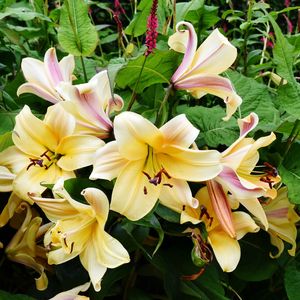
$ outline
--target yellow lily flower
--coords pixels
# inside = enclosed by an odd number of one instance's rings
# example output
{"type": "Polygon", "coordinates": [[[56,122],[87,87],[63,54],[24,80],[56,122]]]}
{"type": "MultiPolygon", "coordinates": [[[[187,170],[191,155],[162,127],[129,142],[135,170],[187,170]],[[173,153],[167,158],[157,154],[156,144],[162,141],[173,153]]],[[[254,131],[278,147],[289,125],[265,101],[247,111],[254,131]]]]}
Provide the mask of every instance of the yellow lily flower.
{"type": "Polygon", "coordinates": [[[159,198],[162,204],[171,207],[178,202],[177,195],[182,195],[183,202],[193,206],[198,206],[193,201],[189,187],[186,181],[201,181],[211,179],[220,173],[222,169],[220,162],[220,153],[214,150],[200,151],[189,148],[196,138],[199,132],[187,119],[184,114],[177,116],[158,129],[148,120],[133,112],[124,112],[115,117],[114,124],[114,134],[117,141],[110,142],[97,152],[93,170],[89,179],[96,179],[100,178],[111,180],[117,177],[112,196],[111,209],[120,213],[132,220],[140,219],[150,212],[159,198]]]}
{"type": "Polygon", "coordinates": [[[105,143],[99,139],[91,136],[74,134],[75,128],[75,119],[58,105],[55,105],[48,108],[48,110],[43,121],[34,116],[31,112],[29,107],[25,106],[16,118],[16,124],[14,129],[13,140],[15,146],[12,146],[0,153],[0,165],[5,166],[15,174],[16,176],[13,182],[13,190],[21,198],[28,199],[27,193],[30,192],[42,193],[46,188],[39,183],[43,183],[54,184],[59,177],[70,178],[75,177],[74,170],[91,165],[93,161],[95,151],[105,143]]]}
{"type": "Polygon", "coordinates": [[[81,192],[88,204],[83,204],[72,199],[63,186],[63,181],[59,180],[53,189],[54,199],[44,198],[38,197],[34,194],[30,194],[33,201],[40,206],[47,216],[55,225],[46,233],[44,241],[46,247],[50,247],[51,251],[48,254],[48,260],[49,264],[60,264],[69,260],[79,255],[80,260],[83,266],[88,272],[95,290],[99,291],[101,287],[101,279],[108,268],[115,268],[130,261],[129,255],[121,243],[104,231],[104,227],[109,213],[109,203],[105,194],[98,189],[92,188],[86,188],[81,192]]]}
{"type": "Polygon", "coordinates": [[[236,93],[229,79],[218,76],[230,67],[236,59],[237,51],[235,47],[216,29],[212,32],[197,50],[197,36],[192,24],[187,22],[179,22],[176,27],[176,31],[169,39],[168,43],[171,49],[185,54],[181,64],[171,78],[171,82],[176,89],[186,90],[192,94],[195,98],[200,98],[207,94],[212,94],[223,99],[226,105],[226,116],[222,120],[228,120],[233,114],[242,102],[242,99],[236,93]],[[185,26],[188,30],[179,30],[179,26],[185,26]]]}
{"type": "Polygon", "coordinates": [[[212,205],[210,196],[207,187],[203,187],[196,194],[195,198],[199,200],[199,206],[197,209],[187,206],[182,210],[181,219],[181,223],[190,222],[197,224],[201,222],[205,223],[208,236],[208,242],[211,246],[218,262],[224,272],[232,272],[237,266],[241,256],[241,252],[238,240],[240,240],[243,236],[249,232],[253,233],[259,231],[259,226],[257,226],[252,218],[247,213],[239,211],[232,212],[232,221],[236,236],[232,237],[225,231],[223,229],[212,205]]]}
{"type": "MultiPolygon", "coordinates": [[[[232,223],[228,215],[228,207],[236,209],[240,203],[253,215],[259,219],[266,229],[268,228],[268,222],[264,211],[261,204],[257,198],[264,196],[276,197],[276,191],[273,187],[274,184],[280,181],[280,179],[275,168],[268,164],[264,165],[265,171],[255,173],[254,169],[259,159],[258,149],[267,146],[275,140],[275,136],[273,132],[268,136],[262,137],[257,140],[245,137],[258,123],[258,117],[255,113],[251,113],[250,115],[243,119],[238,120],[240,131],[240,137],[228,148],[222,152],[221,164],[223,165],[223,170],[212,181],[216,181],[215,186],[219,183],[218,188],[223,190],[221,192],[226,194],[230,191],[230,205],[224,202],[228,197],[211,197],[213,202],[214,207],[219,219],[228,233],[232,233],[232,223]]],[[[209,189],[211,196],[213,190],[209,189]]]]}
{"type": "Polygon", "coordinates": [[[64,100],[57,91],[56,88],[60,82],[67,82],[71,83],[73,78],[72,73],[75,67],[75,63],[73,55],[69,55],[65,57],[59,62],[57,60],[55,48],[49,48],[45,54],[44,59],[44,63],[38,60],[33,58],[23,58],[21,66],[25,79],[29,82],[23,84],[18,88],[17,93],[18,96],[24,93],[32,93],[50,102],[54,103],[64,100]]]}
{"type": "MultiPolygon", "coordinates": [[[[276,258],[280,256],[284,249],[284,241],[292,245],[291,249],[288,250],[288,252],[291,256],[295,256],[297,231],[295,223],[299,222],[300,218],[298,214],[294,210],[295,206],[289,202],[288,195],[287,187],[283,187],[278,190],[278,196],[274,199],[269,198],[268,200],[262,203],[263,208],[265,212],[269,223],[269,227],[267,231],[270,234],[271,244],[278,248],[278,253],[274,255],[270,253],[271,258],[276,258]]],[[[261,225],[259,221],[258,224],[261,225]]]]}
{"type": "Polygon", "coordinates": [[[69,83],[60,83],[57,89],[65,101],[61,103],[65,110],[72,114],[76,120],[76,132],[83,134],[93,135],[103,139],[108,137],[112,130],[112,122],[108,116],[114,111],[120,111],[123,106],[123,101],[121,97],[115,94],[112,94],[108,75],[107,71],[102,71],[97,74],[87,83],[73,86],[69,83]]]}
{"type": "Polygon", "coordinates": [[[22,224],[14,236],[5,249],[5,251],[7,258],[13,261],[24,265],[33,269],[40,274],[39,278],[35,279],[36,283],[36,288],[39,290],[45,290],[48,284],[48,280],[45,272],[45,268],[47,264],[46,259],[46,249],[36,244],[36,241],[40,235],[40,227],[42,220],[40,217],[33,217],[29,204],[25,202],[22,202],[15,211],[18,212],[26,209],[26,214],[22,224]]]}
{"type": "Polygon", "coordinates": [[[7,192],[12,191],[12,187],[13,181],[15,177],[15,173],[14,175],[8,168],[4,166],[0,166],[0,192],[7,192]]]}

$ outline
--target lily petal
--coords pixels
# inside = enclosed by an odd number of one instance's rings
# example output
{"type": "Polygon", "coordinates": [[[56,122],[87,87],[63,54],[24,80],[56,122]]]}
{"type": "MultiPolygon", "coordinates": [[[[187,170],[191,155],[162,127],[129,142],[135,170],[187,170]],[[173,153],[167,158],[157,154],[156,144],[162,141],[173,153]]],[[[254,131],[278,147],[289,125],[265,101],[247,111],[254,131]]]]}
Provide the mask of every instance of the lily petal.
{"type": "Polygon", "coordinates": [[[159,130],[164,135],[166,144],[173,144],[182,147],[184,147],[188,148],[194,142],[197,137],[199,133],[199,130],[194,127],[189,121],[184,114],[182,114],[175,117],[162,126],[159,130]]]}
{"type": "Polygon", "coordinates": [[[61,81],[63,81],[63,77],[59,66],[56,54],[56,52],[55,48],[51,48],[47,50],[44,57],[44,62],[45,70],[47,73],[49,80],[51,80],[52,86],[54,87],[61,81]]]}
{"type": "Polygon", "coordinates": [[[159,160],[163,166],[168,172],[170,176],[180,179],[192,181],[202,181],[211,179],[217,176],[221,172],[222,168],[220,161],[221,154],[217,151],[213,150],[195,150],[183,148],[172,145],[166,145],[162,150],[167,154],[161,153],[158,154],[159,160]]]}
{"type": "Polygon", "coordinates": [[[32,114],[30,109],[26,104],[21,112],[16,116],[16,123],[12,137],[14,144],[23,152],[29,155],[38,157],[42,154],[47,150],[53,150],[56,146],[58,141],[51,130],[44,122],[40,120],[32,114]]]}
{"type": "Polygon", "coordinates": [[[72,82],[73,77],[72,74],[75,68],[75,63],[74,56],[69,54],[68,56],[63,57],[59,63],[59,66],[62,77],[64,82],[72,82]]]}
{"type": "Polygon", "coordinates": [[[238,241],[232,238],[225,234],[223,230],[218,231],[214,230],[209,233],[208,240],[212,247],[216,258],[221,267],[224,272],[232,272],[237,266],[240,259],[241,253],[240,247],[238,241]]]}
{"type": "Polygon", "coordinates": [[[148,145],[154,147],[158,147],[161,143],[163,138],[162,134],[150,121],[135,113],[131,112],[124,112],[121,114],[116,116],[114,122],[114,132],[120,154],[125,158],[130,159],[145,159],[148,153],[148,145]]]}
{"type": "Polygon", "coordinates": [[[233,221],[237,235],[237,238],[238,240],[242,238],[245,234],[250,233],[248,232],[254,233],[258,232],[260,229],[259,227],[254,221],[249,214],[239,211],[237,211],[232,213],[233,221]]]}
{"type": "Polygon", "coordinates": [[[12,191],[12,184],[15,177],[15,176],[11,171],[10,173],[9,169],[3,166],[0,166],[0,192],[7,192],[12,191]]]}
{"type": "Polygon", "coordinates": [[[59,153],[63,155],[58,161],[57,164],[60,167],[65,170],[70,171],[91,165],[94,161],[94,158],[96,150],[104,145],[104,142],[96,137],[91,136],[77,135],[71,135],[73,136],[68,136],[62,139],[59,145],[56,150],[59,153]]]}
{"type": "Polygon", "coordinates": [[[118,150],[117,141],[113,141],[108,143],[103,147],[98,149],[95,156],[95,160],[93,166],[93,170],[90,176],[90,179],[94,180],[99,178],[102,179],[112,180],[112,179],[117,177],[128,161],[121,156],[118,150]]]}
{"type": "MultiPolygon", "coordinates": [[[[189,37],[185,52],[184,57],[181,63],[178,68],[173,75],[171,79],[171,80],[174,84],[182,75],[190,65],[192,63],[194,55],[196,51],[197,45],[197,36],[195,31],[194,28],[191,23],[186,22],[182,21],[183,22],[179,22],[176,26],[176,31],[178,31],[180,26],[186,26],[189,33],[189,37]]],[[[174,40],[175,42],[175,37],[174,40]]]]}
{"type": "Polygon", "coordinates": [[[134,221],[140,219],[150,212],[154,206],[159,196],[161,189],[161,185],[156,186],[150,183],[147,177],[143,174],[144,168],[144,160],[130,162],[124,167],[118,176],[113,190],[111,205],[111,209],[120,213],[124,215],[129,219],[134,221]],[[127,188],[130,186],[130,189],[127,188]]]}

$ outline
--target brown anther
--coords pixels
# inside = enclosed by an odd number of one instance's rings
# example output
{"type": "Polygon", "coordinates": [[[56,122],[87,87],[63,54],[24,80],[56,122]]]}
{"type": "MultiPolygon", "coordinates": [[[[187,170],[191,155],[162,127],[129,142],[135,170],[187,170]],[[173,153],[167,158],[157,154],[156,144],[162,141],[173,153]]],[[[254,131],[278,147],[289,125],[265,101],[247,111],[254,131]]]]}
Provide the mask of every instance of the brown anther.
{"type": "Polygon", "coordinates": [[[186,206],[184,205],[183,204],[182,210],[185,211],[186,206]]]}
{"type": "Polygon", "coordinates": [[[145,185],[143,191],[145,196],[146,194],[147,196],[148,191],[147,193],[147,189],[145,185]]]}
{"type": "Polygon", "coordinates": [[[66,240],[66,236],[63,240],[66,247],[68,247],[66,240]]]}
{"type": "Polygon", "coordinates": [[[200,218],[201,220],[204,215],[207,218],[209,222],[209,226],[211,226],[213,221],[213,217],[211,217],[207,211],[207,208],[203,205],[201,205],[200,208],[200,218]]]}
{"type": "Polygon", "coordinates": [[[26,170],[29,170],[30,167],[33,166],[37,165],[41,167],[43,167],[43,159],[35,159],[29,158],[31,162],[27,167],[26,170]]]}
{"type": "Polygon", "coordinates": [[[273,183],[275,182],[268,177],[269,176],[263,176],[265,177],[261,177],[260,180],[261,181],[267,183],[268,183],[270,189],[272,189],[272,183],[273,183]]]}
{"type": "Polygon", "coordinates": [[[47,161],[51,161],[51,159],[47,154],[49,150],[47,150],[39,157],[45,157],[49,160],[47,161]]]}
{"type": "Polygon", "coordinates": [[[73,251],[74,245],[74,241],[73,243],[72,241],[70,249],[70,255],[73,251]]]}
{"type": "Polygon", "coordinates": [[[273,166],[269,163],[267,162],[262,163],[268,168],[266,171],[267,175],[274,177],[278,176],[278,170],[273,166]]]}
{"type": "Polygon", "coordinates": [[[174,186],[168,183],[166,183],[162,185],[167,186],[171,188],[174,186]]]}

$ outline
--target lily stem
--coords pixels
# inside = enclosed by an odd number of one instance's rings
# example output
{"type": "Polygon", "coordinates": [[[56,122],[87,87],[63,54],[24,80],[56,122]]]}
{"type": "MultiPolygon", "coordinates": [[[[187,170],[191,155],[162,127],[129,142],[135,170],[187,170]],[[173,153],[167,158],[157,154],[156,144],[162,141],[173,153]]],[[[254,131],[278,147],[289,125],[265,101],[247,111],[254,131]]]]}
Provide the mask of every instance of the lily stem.
{"type": "Polygon", "coordinates": [[[296,139],[300,132],[300,119],[296,120],[293,128],[287,140],[286,147],[282,157],[280,165],[282,163],[285,157],[288,153],[292,145],[296,139]]]}
{"type": "Polygon", "coordinates": [[[89,82],[88,81],[86,70],[85,65],[82,54],[80,57],[80,58],[82,66],[84,78],[85,82],[89,82]]]}
{"type": "Polygon", "coordinates": [[[130,111],[136,99],[136,91],[138,87],[138,85],[140,81],[141,76],[146,62],[147,56],[144,56],[144,60],[139,73],[138,78],[136,82],[132,93],[131,98],[128,105],[127,110],[128,111],[130,111]]]}
{"type": "Polygon", "coordinates": [[[162,112],[163,114],[163,109],[166,103],[167,102],[172,90],[173,90],[173,86],[171,83],[168,87],[165,95],[163,101],[162,101],[157,114],[155,124],[156,126],[160,125],[159,123],[161,122],[162,112]]]}

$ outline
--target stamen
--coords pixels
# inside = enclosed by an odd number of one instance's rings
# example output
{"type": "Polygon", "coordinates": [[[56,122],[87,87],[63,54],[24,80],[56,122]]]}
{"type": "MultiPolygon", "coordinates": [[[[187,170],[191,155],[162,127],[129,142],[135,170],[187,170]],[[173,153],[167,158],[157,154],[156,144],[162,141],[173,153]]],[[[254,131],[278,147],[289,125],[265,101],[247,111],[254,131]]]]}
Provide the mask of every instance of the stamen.
{"type": "Polygon", "coordinates": [[[165,183],[162,185],[167,186],[171,188],[173,187],[173,185],[168,183],[165,183]]]}
{"type": "Polygon", "coordinates": [[[74,245],[74,242],[71,243],[70,254],[73,252],[74,245]]]}
{"type": "Polygon", "coordinates": [[[66,247],[68,248],[67,242],[66,241],[66,237],[64,237],[63,240],[66,247]]]}
{"type": "Polygon", "coordinates": [[[145,185],[143,190],[145,195],[147,195],[148,191],[147,193],[147,189],[145,185]]]}
{"type": "Polygon", "coordinates": [[[201,205],[200,208],[200,218],[201,220],[204,215],[208,220],[209,222],[209,227],[211,226],[213,221],[213,217],[210,216],[208,212],[206,207],[203,205],[201,205]]]}

